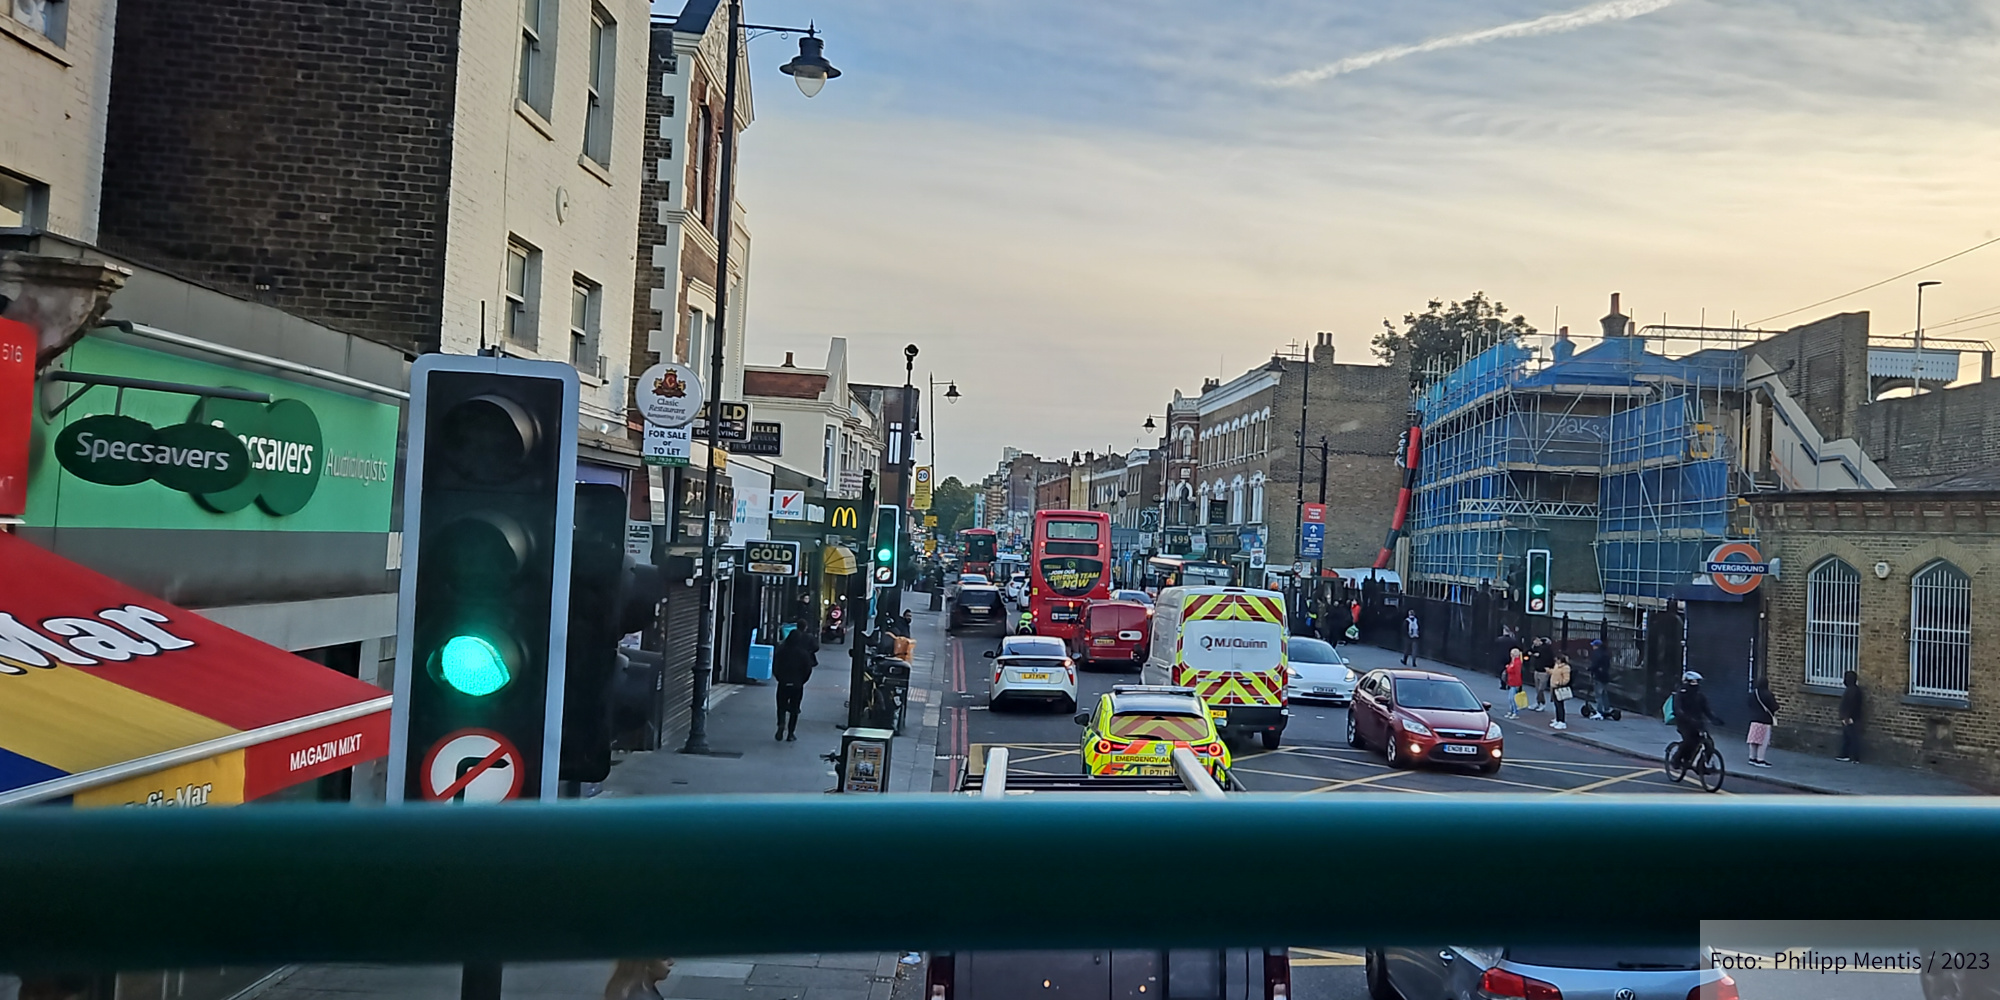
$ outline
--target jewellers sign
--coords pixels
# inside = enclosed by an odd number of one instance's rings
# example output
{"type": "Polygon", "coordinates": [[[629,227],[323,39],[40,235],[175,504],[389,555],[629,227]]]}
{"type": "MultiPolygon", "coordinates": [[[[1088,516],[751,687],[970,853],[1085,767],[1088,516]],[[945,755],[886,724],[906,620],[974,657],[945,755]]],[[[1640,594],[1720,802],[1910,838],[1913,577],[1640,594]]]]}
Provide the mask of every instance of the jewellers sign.
{"type": "Polygon", "coordinates": [[[748,543],[745,548],[745,560],[748,571],[754,574],[781,577],[790,577],[798,575],[800,550],[799,543],[795,542],[765,540],[748,543]]]}

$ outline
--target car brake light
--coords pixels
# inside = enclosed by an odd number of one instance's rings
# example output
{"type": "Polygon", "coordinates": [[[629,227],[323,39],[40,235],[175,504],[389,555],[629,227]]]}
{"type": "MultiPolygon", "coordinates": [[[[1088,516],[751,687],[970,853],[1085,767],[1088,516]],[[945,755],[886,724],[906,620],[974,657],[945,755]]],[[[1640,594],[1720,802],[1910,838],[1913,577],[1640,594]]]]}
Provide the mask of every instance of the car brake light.
{"type": "Polygon", "coordinates": [[[1289,1000],[1290,970],[1288,955],[1267,952],[1264,959],[1266,984],[1265,993],[1265,1000],[1289,1000]]]}
{"type": "Polygon", "coordinates": [[[1736,982],[1725,973],[1721,978],[1714,982],[1690,989],[1687,1000],[1740,1000],[1736,982]]]}
{"type": "Polygon", "coordinates": [[[928,994],[929,1000],[953,1000],[955,981],[954,959],[952,955],[933,955],[928,963],[927,978],[928,994]]]}
{"type": "Polygon", "coordinates": [[[1480,990],[1485,996],[1497,998],[1522,998],[1526,1000],[1561,1000],[1562,995],[1559,988],[1551,984],[1498,968],[1491,968],[1484,973],[1480,982],[1480,990]]]}
{"type": "Polygon", "coordinates": [[[1100,738],[1096,744],[1096,752],[1103,754],[1124,752],[1130,748],[1131,743],[1124,741],[1116,741],[1100,738]]]}

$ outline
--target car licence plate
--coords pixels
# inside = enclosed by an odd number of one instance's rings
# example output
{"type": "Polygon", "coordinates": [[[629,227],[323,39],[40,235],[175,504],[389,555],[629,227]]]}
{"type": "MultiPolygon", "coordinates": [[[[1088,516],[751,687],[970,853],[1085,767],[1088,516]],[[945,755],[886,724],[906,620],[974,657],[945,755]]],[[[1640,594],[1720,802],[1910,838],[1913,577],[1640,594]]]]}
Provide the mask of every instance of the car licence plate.
{"type": "Polygon", "coordinates": [[[1211,709],[1209,713],[1218,726],[1226,722],[1227,716],[1226,710],[1215,709],[1211,709]]]}
{"type": "Polygon", "coordinates": [[[973,607],[968,609],[969,613],[979,615],[984,615],[988,613],[990,609],[983,606],[973,607]]]}
{"type": "Polygon", "coordinates": [[[1092,640],[1093,645],[1114,645],[1116,640],[1112,638],[1099,637],[1092,640]]]}
{"type": "Polygon", "coordinates": [[[1470,755],[1478,753],[1478,747],[1465,745],[1453,745],[1447,744],[1442,748],[1445,753],[1454,754],[1470,755]]]}
{"type": "Polygon", "coordinates": [[[1046,672],[1023,672],[1016,675],[1018,679],[1024,681],[1046,681],[1050,679],[1050,674],[1046,672]]]}

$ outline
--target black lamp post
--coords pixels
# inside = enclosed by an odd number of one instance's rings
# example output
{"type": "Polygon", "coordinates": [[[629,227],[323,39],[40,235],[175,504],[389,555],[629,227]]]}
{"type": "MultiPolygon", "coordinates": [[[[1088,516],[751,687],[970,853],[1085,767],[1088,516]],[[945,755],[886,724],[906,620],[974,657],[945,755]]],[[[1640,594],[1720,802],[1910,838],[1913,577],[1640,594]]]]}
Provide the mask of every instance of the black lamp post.
{"type": "MultiPolygon", "coordinates": [[[[720,445],[720,425],[729,280],[728,275],[731,244],[739,56],[743,30],[798,33],[798,29],[742,23],[742,0],[730,0],[727,11],[725,94],[718,176],[717,256],[713,342],[709,368],[709,391],[702,550],[702,573],[690,729],[681,753],[710,754],[706,728],[708,695],[715,662],[715,596],[718,555],[717,534],[718,472],[715,455],[720,445]]],[[[800,54],[779,69],[794,78],[807,98],[815,95],[826,80],[840,75],[822,56],[823,42],[810,25],[800,40],[800,54]]]]}

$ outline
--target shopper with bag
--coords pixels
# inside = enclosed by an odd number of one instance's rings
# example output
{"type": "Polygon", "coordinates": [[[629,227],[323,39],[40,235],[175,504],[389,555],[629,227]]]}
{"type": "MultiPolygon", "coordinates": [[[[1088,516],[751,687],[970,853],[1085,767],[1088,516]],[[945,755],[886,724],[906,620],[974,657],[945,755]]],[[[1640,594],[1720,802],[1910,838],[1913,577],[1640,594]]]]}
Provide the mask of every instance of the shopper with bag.
{"type": "Polygon", "coordinates": [[[1554,718],[1549,727],[1556,730],[1566,730],[1565,703],[1573,694],[1571,687],[1571,667],[1566,657],[1558,657],[1548,672],[1548,679],[1551,689],[1550,696],[1554,709],[1554,718]]]}
{"type": "Polygon", "coordinates": [[[1522,676],[1524,665],[1524,653],[1517,647],[1510,651],[1509,661],[1502,678],[1503,684],[1511,693],[1511,706],[1506,718],[1511,719],[1518,719],[1520,710],[1527,702],[1522,683],[1522,676]]]}

